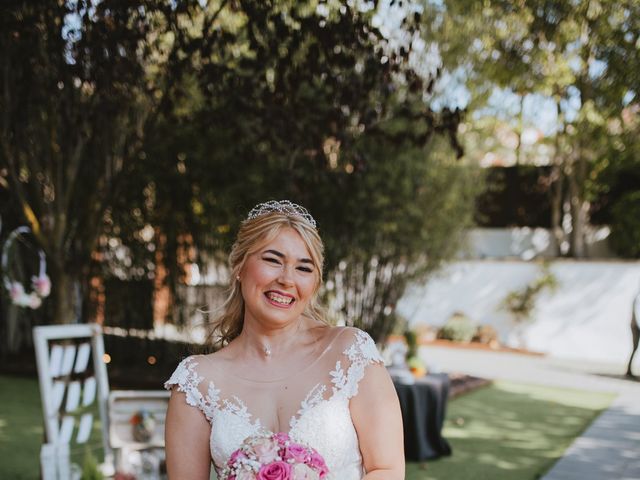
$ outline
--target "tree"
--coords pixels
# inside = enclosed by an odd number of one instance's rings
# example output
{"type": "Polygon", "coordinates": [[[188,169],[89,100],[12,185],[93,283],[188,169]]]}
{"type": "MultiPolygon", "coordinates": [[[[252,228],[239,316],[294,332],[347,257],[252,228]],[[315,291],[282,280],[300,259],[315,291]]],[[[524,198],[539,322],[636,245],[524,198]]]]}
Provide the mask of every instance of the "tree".
{"type": "Polygon", "coordinates": [[[339,212],[321,219],[332,262],[328,277],[327,293],[331,309],[338,318],[368,330],[376,340],[381,340],[391,333],[396,323],[395,307],[411,282],[423,281],[457,253],[463,244],[464,234],[471,225],[475,197],[482,185],[478,171],[458,162],[455,155],[437,138],[425,144],[415,143],[408,139],[394,143],[383,136],[371,135],[361,139],[356,153],[367,159],[365,170],[344,175],[342,193],[325,200],[331,207],[322,213],[339,212]]]}
{"type": "Polygon", "coordinates": [[[53,323],[78,322],[76,309],[81,300],[74,295],[78,287],[86,288],[87,269],[102,227],[103,214],[113,198],[119,196],[122,177],[140,144],[143,126],[153,104],[147,84],[147,71],[154,61],[151,34],[154,29],[156,14],[147,2],[92,1],[62,2],[13,0],[2,4],[0,15],[0,112],[0,162],[8,168],[10,192],[20,206],[25,221],[46,254],[53,287],[53,323]]]}
{"type": "Polygon", "coordinates": [[[640,224],[637,212],[640,210],[640,118],[638,114],[640,107],[637,103],[632,103],[623,110],[620,121],[613,122],[609,134],[606,138],[605,154],[602,160],[605,166],[598,178],[598,184],[599,190],[598,201],[592,208],[592,220],[598,224],[610,225],[611,231],[608,243],[616,253],[622,257],[633,258],[640,258],[640,224]]]}
{"type": "Polygon", "coordinates": [[[597,187],[596,180],[604,165],[602,161],[612,124],[619,120],[626,105],[637,99],[638,77],[627,73],[637,71],[640,59],[637,48],[640,28],[638,3],[633,1],[616,2],[612,1],[538,1],[528,2],[502,1],[472,2],[449,0],[444,4],[432,26],[448,70],[463,70],[473,98],[469,107],[475,109],[484,104],[497,86],[522,98],[535,94],[553,102],[557,108],[556,130],[551,139],[554,146],[554,218],[552,226],[559,242],[563,240],[561,224],[565,200],[571,220],[570,239],[570,254],[579,257],[586,255],[585,228],[588,222],[590,204],[597,187]]]}
{"type": "MultiPolygon", "coordinates": [[[[318,219],[327,245],[327,277],[334,286],[340,277],[340,289],[328,289],[327,296],[333,303],[333,314],[365,328],[380,339],[390,332],[395,305],[410,280],[420,278],[453,253],[472,210],[473,190],[470,175],[454,161],[459,150],[455,135],[459,114],[451,111],[433,112],[427,101],[435,73],[417,71],[415,58],[421,53],[409,45],[395,45],[372,24],[376,11],[366,12],[344,5],[242,1],[231,5],[223,2],[204,12],[193,11],[193,20],[179,44],[182,52],[199,52],[195,55],[175,54],[182,62],[176,69],[172,105],[149,130],[144,150],[145,159],[164,166],[130,178],[145,179],[135,191],[153,184],[154,195],[152,223],[168,238],[167,260],[172,257],[177,238],[187,233],[201,261],[212,257],[221,262],[242,217],[254,204],[269,199],[289,198],[307,206],[318,219]],[[211,29],[219,41],[214,45],[207,37],[211,29]],[[366,279],[377,278],[372,286],[366,279]]],[[[421,39],[418,15],[406,13],[401,29],[411,39],[421,39]]],[[[174,279],[180,275],[180,267],[171,260],[174,279]]],[[[143,211],[144,198],[138,198],[137,207],[143,211]]]]}
{"type": "Polygon", "coordinates": [[[168,269],[168,283],[174,287],[184,278],[184,264],[211,257],[221,261],[240,220],[253,204],[269,198],[290,198],[308,206],[318,218],[328,246],[328,278],[338,278],[332,272],[353,272],[341,278],[363,306],[357,311],[345,304],[336,308],[380,338],[389,332],[393,309],[407,282],[430,271],[452,252],[469,215],[473,189],[454,159],[461,153],[455,134],[460,117],[457,111],[432,111],[428,99],[437,71],[426,62],[418,8],[400,7],[399,40],[374,25],[384,11],[327,2],[202,1],[187,0],[163,6],[145,2],[112,1],[55,4],[12,2],[2,17],[3,99],[2,158],[11,173],[11,192],[18,198],[33,231],[49,257],[54,285],[55,322],[72,320],[69,283],[77,282],[87,289],[92,256],[104,259],[113,244],[131,248],[123,267],[124,277],[152,276],[159,261],[168,269]],[[379,278],[373,292],[365,281],[372,275],[379,278]]]}

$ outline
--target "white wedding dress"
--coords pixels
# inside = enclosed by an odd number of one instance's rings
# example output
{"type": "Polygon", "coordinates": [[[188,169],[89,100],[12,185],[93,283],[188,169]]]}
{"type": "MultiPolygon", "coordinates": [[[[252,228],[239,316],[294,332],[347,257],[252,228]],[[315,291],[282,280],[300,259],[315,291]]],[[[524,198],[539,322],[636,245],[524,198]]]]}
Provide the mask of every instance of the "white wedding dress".
{"type": "Polygon", "coordinates": [[[277,430],[287,432],[294,441],[313,447],[323,456],[329,469],[328,480],[361,480],[364,473],[357,435],[350,415],[349,402],[358,392],[358,385],[364,376],[368,365],[384,363],[369,334],[354,328],[337,328],[328,344],[313,362],[287,378],[273,381],[248,380],[209,364],[207,356],[191,356],[182,361],[165,385],[168,390],[177,385],[178,390],[186,394],[186,402],[202,412],[211,425],[210,450],[215,469],[219,473],[233,451],[239,448],[247,437],[260,434],[270,434],[276,427],[267,429],[266,424],[280,425],[277,430]],[[274,402],[261,402],[266,394],[277,399],[278,414],[261,407],[274,402]]]}

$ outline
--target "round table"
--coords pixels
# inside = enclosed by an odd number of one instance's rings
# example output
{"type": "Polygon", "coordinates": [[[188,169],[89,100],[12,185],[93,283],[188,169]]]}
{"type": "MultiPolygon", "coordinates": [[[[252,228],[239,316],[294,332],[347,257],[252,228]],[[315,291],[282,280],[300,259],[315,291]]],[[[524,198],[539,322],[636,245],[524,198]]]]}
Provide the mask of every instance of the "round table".
{"type": "Polygon", "coordinates": [[[408,384],[394,381],[395,386],[400,402],[404,427],[404,436],[405,456],[407,460],[419,462],[432,459],[451,454],[451,447],[447,441],[442,435],[442,429],[444,421],[449,390],[449,378],[447,374],[440,373],[438,374],[430,374],[415,380],[415,383],[408,384]]]}

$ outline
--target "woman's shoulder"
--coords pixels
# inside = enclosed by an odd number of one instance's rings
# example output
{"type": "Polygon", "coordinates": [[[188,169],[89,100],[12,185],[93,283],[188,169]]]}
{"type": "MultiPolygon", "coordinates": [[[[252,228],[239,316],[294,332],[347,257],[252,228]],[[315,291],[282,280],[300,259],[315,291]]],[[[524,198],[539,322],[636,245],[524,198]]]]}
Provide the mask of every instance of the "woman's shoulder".
{"type": "Polygon", "coordinates": [[[199,361],[197,355],[193,355],[182,359],[168,380],[164,384],[164,388],[168,390],[174,390],[186,394],[186,401],[189,405],[202,408],[203,402],[203,396],[198,387],[204,379],[198,369],[199,361]]]}
{"type": "Polygon", "coordinates": [[[165,388],[170,388],[175,385],[184,386],[187,384],[193,384],[197,385],[202,379],[198,371],[199,359],[200,355],[190,355],[180,361],[170,377],[164,384],[165,388]]]}
{"type": "Polygon", "coordinates": [[[382,358],[379,353],[375,343],[371,336],[366,332],[356,327],[346,326],[340,326],[336,327],[331,327],[335,336],[333,342],[335,349],[340,351],[344,355],[348,356],[351,361],[358,360],[364,360],[368,362],[381,362],[382,358]]]}

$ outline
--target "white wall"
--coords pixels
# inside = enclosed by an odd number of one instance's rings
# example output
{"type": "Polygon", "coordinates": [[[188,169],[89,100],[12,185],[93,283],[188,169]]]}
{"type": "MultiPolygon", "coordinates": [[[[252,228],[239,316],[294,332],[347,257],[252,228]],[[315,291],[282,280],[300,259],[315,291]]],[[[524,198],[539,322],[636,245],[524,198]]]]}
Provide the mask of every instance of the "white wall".
{"type": "MultiPolygon", "coordinates": [[[[554,248],[551,230],[543,228],[519,227],[512,227],[508,228],[474,228],[469,230],[467,241],[468,247],[460,253],[463,258],[503,258],[507,257],[528,260],[535,258],[553,258],[557,256],[554,248]]],[[[599,258],[611,259],[615,257],[608,246],[609,227],[605,226],[598,227],[588,226],[586,230],[586,241],[588,257],[592,259],[599,258]]]]}
{"type": "MultiPolygon", "coordinates": [[[[549,354],[553,356],[621,364],[626,364],[632,345],[630,326],[632,300],[640,288],[640,262],[590,261],[555,260],[550,264],[551,270],[560,283],[555,293],[543,292],[539,297],[531,321],[523,331],[522,337],[528,349],[549,354]]],[[[439,327],[456,311],[462,311],[477,323],[492,325],[497,329],[503,342],[518,347],[519,338],[510,315],[498,307],[509,291],[522,288],[540,275],[540,266],[534,262],[487,260],[453,262],[425,284],[412,287],[398,305],[398,312],[407,318],[411,324],[424,323],[439,327]]],[[[637,359],[640,366],[640,352],[637,359]]]]}

